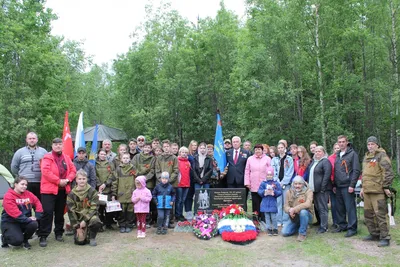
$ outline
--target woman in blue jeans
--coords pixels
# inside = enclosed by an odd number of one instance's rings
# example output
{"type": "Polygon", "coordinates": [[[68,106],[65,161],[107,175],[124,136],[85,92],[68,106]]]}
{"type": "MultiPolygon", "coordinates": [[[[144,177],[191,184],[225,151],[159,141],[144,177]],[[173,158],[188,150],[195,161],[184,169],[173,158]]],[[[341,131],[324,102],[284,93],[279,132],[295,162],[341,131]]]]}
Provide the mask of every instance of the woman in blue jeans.
{"type": "Polygon", "coordinates": [[[194,186],[195,189],[204,188],[210,188],[209,180],[212,174],[213,169],[212,168],[212,160],[211,158],[207,156],[207,147],[206,143],[203,142],[199,144],[198,153],[194,158],[193,168],[194,170],[193,175],[193,179],[195,183],[194,186]]]}
{"type": "Polygon", "coordinates": [[[306,239],[308,223],[312,221],[312,211],[313,193],[306,185],[304,180],[301,176],[297,176],[293,179],[291,188],[287,191],[285,199],[284,209],[287,214],[289,214],[290,220],[282,228],[281,232],[284,237],[293,235],[298,232],[297,241],[301,242],[306,239]]]}

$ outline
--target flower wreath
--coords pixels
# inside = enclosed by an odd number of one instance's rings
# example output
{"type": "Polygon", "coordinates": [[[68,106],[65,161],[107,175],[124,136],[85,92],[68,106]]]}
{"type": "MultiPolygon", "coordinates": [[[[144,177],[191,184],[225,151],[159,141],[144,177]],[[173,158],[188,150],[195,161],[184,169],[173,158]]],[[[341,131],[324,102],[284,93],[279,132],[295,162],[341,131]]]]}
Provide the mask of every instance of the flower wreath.
{"type": "Polygon", "coordinates": [[[241,206],[236,204],[233,204],[221,210],[220,217],[221,219],[218,224],[218,230],[221,235],[223,240],[237,244],[246,244],[251,242],[256,239],[258,233],[255,225],[253,221],[248,218],[244,210],[241,206]]]}
{"type": "Polygon", "coordinates": [[[215,213],[211,214],[210,214],[199,212],[197,216],[194,218],[193,223],[193,231],[196,237],[200,238],[198,239],[208,240],[218,234],[217,223],[217,216],[215,216],[215,213]]]}

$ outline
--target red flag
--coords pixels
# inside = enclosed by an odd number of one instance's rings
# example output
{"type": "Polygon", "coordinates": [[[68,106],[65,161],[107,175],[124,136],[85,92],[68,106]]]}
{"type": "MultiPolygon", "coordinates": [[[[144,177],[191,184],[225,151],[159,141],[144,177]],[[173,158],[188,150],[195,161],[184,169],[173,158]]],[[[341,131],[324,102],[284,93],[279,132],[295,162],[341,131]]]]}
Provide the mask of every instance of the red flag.
{"type": "Polygon", "coordinates": [[[68,117],[68,111],[66,111],[65,115],[63,133],[62,139],[63,141],[63,153],[67,155],[72,159],[73,159],[74,155],[73,145],[72,142],[71,134],[69,126],[68,117]]]}

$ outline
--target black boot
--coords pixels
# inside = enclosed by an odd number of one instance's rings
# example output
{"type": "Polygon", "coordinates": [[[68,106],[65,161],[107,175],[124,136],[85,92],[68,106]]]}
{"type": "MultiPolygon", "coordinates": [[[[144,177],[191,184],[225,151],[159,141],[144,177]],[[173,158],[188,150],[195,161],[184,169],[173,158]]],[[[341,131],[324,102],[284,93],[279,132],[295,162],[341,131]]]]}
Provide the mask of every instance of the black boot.
{"type": "Polygon", "coordinates": [[[8,248],[9,247],[6,241],[5,240],[4,235],[1,235],[1,240],[2,244],[1,247],[4,248],[8,248]]]}
{"type": "Polygon", "coordinates": [[[390,240],[388,239],[381,239],[378,244],[378,247],[385,247],[390,245],[390,240]]]}

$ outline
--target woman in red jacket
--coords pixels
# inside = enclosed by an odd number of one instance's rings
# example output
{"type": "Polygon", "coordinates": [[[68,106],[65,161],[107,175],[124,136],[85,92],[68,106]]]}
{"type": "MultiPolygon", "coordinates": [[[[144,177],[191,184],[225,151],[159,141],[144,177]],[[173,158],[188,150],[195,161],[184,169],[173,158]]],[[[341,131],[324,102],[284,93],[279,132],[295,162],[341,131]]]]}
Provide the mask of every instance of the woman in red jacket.
{"type": "Polygon", "coordinates": [[[176,189],[176,194],[177,198],[176,199],[175,218],[180,221],[185,221],[185,217],[183,215],[183,208],[191,183],[191,176],[192,170],[191,165],[188,159],[189,149],[183,146],[179,149],[178,164],[179,173],[178,177],[179,181],[178,187],[176,189]]]}
{"type": "Polygon", "coordinates": [[[47,246],[47,236],[51,233],[53,221],[53,213],[55,226],[54,231],[56,240],[61,242],[63,241],[64,225],[64,211],[66,203],[66,197],[70,191],[70,183],[75,179],[76,169],[68,155],[62,153],[63,146],[62,139],[58,138],[54,138],[52,145],[52,151],[44,156],[42,160],[41,167],[42,176],[41,181],[41,198],[44,212],[42,220],[41,220],[38,234],[40,238],[39,244],[42,248],[47,246]]]}
{"type": "Polygon", "coordinates": [[[10,188],[4,196],[3,203],[3,210],[1,218],[2,247],[8,247],[8,245],[17,246],[22,246],[26,249],[32,248],[28,241],[32,236],[38,227],[38,223],[43,211],[41,203],[35,195],[27,190],[26,191],[28,183],[26,178],[22,177],[17,177],[14,182],[14,189],[10,188]],[[32,216],[32,208],[35,208],[35,216],[32,216]]]}

